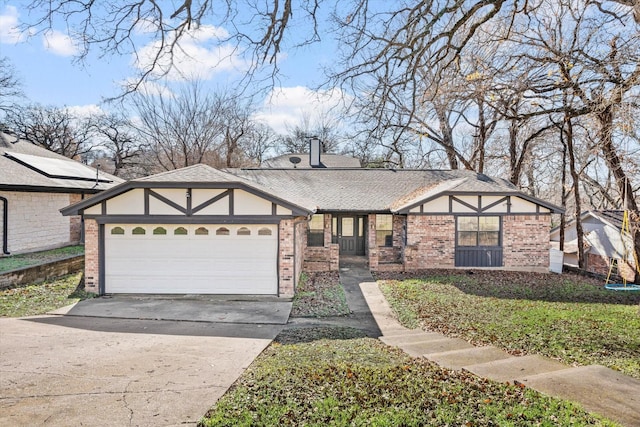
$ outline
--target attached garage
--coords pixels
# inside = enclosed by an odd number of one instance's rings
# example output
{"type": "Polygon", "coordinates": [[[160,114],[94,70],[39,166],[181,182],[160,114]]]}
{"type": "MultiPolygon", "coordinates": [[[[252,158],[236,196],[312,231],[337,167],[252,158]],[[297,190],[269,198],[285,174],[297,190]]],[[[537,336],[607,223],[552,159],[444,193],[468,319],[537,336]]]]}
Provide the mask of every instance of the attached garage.
{"type": "Polygon", "coordinates": [[[85,289],[98,294],[191,294],[270,295],[288,298],[293,296],[301,267],[302,256],[295,253],[302,250],[303,236],[294,235],[295,223],[305,222],[314,207],[290,202],[277,191],[205,165],[197,165],[133,180],[117,186],[95,197],[81,201],[62,210],[63,215],[83,215],[85,227],[85,289]]]}
{"type": "Polygon", "coordinates": [[[278,294],[278,233],[277,226],[272,224],[155,224],[151,225],[129,224],[105,224],[105,293],[198,294],[239,294],[274,295],[278,294]]]}

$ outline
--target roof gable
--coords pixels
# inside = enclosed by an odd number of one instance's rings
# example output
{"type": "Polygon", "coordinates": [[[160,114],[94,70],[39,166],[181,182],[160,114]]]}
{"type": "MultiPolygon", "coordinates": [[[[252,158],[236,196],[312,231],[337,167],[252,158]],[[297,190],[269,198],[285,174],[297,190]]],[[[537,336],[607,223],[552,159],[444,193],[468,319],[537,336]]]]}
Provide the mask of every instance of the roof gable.
{"type": "Polygon", "coordinates": [[[199,164],[128,181],[110,189],[100,194],[69,206],[60,211],[65,215],[75,215],[104,201],[115,198],[134,189],[175,189],[186,188],[209,189],[217,188],[226,189],[241,189],[256,196],[261,197],[290,209],[295,215],[306,215],[314,211],[314,207],[310,202],[300,204],[289,200],[284,196],[275,191],[263,187],[258,184],[216,169],[207,165],[199,164]]]}

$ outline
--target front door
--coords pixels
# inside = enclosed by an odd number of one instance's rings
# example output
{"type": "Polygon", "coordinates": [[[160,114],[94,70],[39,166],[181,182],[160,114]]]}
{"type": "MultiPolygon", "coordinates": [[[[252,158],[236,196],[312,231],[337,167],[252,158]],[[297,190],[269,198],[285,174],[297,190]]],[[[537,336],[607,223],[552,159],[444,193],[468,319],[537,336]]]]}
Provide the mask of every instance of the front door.
{"type": "Polygon", "coordinates": [[[364,235],[365,225],[365,216],[345,215],[340,215],[337,219],[337,231],[339,247],[339,253],[343,255],[364,255],[365,253],[364,235]]]}

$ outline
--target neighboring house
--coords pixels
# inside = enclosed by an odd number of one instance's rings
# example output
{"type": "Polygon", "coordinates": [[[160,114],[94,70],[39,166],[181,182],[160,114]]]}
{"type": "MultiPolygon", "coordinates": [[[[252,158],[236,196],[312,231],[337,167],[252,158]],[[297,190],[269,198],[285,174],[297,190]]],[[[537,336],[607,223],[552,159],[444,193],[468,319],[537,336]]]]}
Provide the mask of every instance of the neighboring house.
{"type": "MultiPolygon", "coordinates": [[[[621,230],[623,219],[623,210],[592,210],[584,212],[581,216],[584,240],[585,267],[587,271],[607,276],[612,258],[619,266],[619,273],[629,281],[633,281],[635,264],[633,254],[631,237],[627,236],[623,239],[621,235],[621,230]],[[623,263],[625,248],[625,243],[629,250],[627,256],[627,262],[623,263]]],[[[578,267],[578,246],[575,220],[570,220],[565,227],[564,264],[573,267],[578,267]]],[[[559,250],[560,232],[560,227],[555,227],[551,232],[551,242],[553,247],[559,250]]]]}
{"type": "Polygon", "coordinates": [[[322,145],[319,139],[315,138],[310,140],[309,153],[293,153],[281,155],[273,158],[267,159],[261,162],[260,168],[278,169],[299,168],[329,168],[333,169],[340,168],[360,168],[361,164],[359,159],[350,156],[322,153],[322,145]]]}
{"type": "Polygon", "coordinates": [[[64,217],[59,211],[63,207],[118,184],[123,180],[107,174],[99,173],[96,178],[96,170],[23,140],[10,133],[0,132],[0,207],[2,251],[0,256],[15,254],[59,247],[80,242],[82,238],[81,216],[64,217]]]}
{"type": "Polygon", "coordinates": [[[292,297],[301,271],[336,271],[342,256],[360,255],[366,257],[372,271],[407,271],[429,268],[479,267],[548,272],[550,216],[563,211],[558,207],[520,192],[507,181],[468,171],[303,168],[218,170],[204,165],[196,165],[127,182],[62,210],[65,215],[83,215],[86,229],[85,280],[87,290],[99,293],[142,293],[261,294],[292,297]]]}

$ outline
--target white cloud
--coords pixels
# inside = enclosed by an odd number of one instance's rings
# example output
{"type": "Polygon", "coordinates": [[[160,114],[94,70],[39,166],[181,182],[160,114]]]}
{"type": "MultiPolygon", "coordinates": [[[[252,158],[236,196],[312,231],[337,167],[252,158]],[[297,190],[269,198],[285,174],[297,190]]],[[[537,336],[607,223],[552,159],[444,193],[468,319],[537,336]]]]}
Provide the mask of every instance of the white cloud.
{"type": "Polygon", "coordinates": [[[9,44],[15,44],[24,41],[27,36],[31,34],[30,30],[24,32],[19,29],[19,14],[17,8],[14,6],[7,5],[0,16],[0,43],[9,44]]]}
{"type": "Polygon", "coordinates": [[[79,119],[102,114],[106,113],[102,108],[95,104],[89,104],[85,105],[70,106],[66,107],[65,106],[65,110],[72,116],[79,119]]]}
{"type": "Polygon", "coordinates": [[[50,30],[43,34],[43,45],[45,49],[59,56],[70,56],[75,55],[78,51],[77,47],[72,38],[66,34],[56,30],[50,30]]]}
{"type": "Polygon", "coordinates": [[[260,112],[256,114],[255,118],[267,124],[278,133],[287,133],[287,127],[298,123],[304,116],[313,120],[325,115],[335,115],[336,117],[343,112],[346,100],[344,93],[338,89],[314,91],[306,87],[299,86],[274,89],[266,98],[260,112]]]}
{"type": "MultiPolygon", "coordinates": [[[[207,80],[212,78],[214,74],[223,71],[236,71],[246,69],[248,64],[237,55],[233,46],[221,44],[221,40],[228,36],[227,31],[222,28],[208,25],[203,25],[184,35],[178,46],[173,48],[173,58],[166,48],[157,61],[157,68],[156,77],[165,74],[166,80],[175,81],[196,79],[207,80]]],[[[134,64],[138,69],[147,69],[153,62],[160,47],[160,42],[156,41],[147,45],[138,51],[138,55],[135,59],[134,64]]]]}

